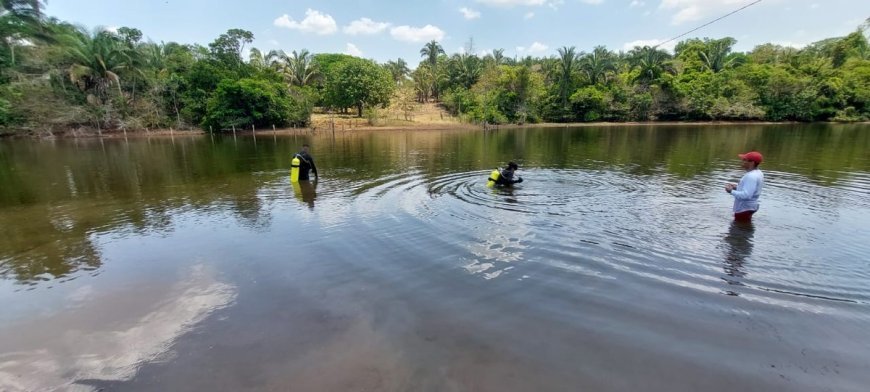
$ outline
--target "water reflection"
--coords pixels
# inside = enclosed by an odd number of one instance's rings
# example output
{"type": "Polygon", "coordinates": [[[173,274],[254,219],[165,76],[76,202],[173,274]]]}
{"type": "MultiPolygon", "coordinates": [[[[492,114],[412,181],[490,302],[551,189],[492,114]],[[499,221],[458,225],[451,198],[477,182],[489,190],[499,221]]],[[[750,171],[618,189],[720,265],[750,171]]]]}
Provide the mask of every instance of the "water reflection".
{"type": "Polygon", "coordinates": [[[315,205],[317,181],[306,181],[302,180],[304,181],[291,182],[294,192],[295,197],[299,200],[307,205],[309,209],[313,210],[315,205]]]}
{"type": "MultiPolygon", "coordinates": [[[[753,239],[755,231],[755,227],[752,222],[732,221],[727,234],[724,238],[725,251],[724,272],[731,278],[723,278],[728,284],[733,285],[742,286],[741,278],[745,277],[745,260],[751,255],[753,248],[753,239]]],[[[736,293],[729,291],[728,295],[738,295],[736,293]]]]}
{"type": "Polygon", "coordinates": [[[515,190],[514,186],[497,186],[492,189],[492,193],[496,195],[503,196],[506,203],[517,204],[518,200],[515,194],[515,190]]]}
{"type": "Polygon", "coordinates": [[[97,292],[89,286],[84,286],[66,299],[67,309],[10,326],[0,326],[0,391],[71,390],[90,390],[73,385],[91,380],[129,380],[142,364],[167,357],[174,341],[216,310],[230,305],[236,297],[236,287],[218,280],[211,268],[198,264],[186,271],[176,283],[163,280],[128,284],[111,292],[97,292]]]}

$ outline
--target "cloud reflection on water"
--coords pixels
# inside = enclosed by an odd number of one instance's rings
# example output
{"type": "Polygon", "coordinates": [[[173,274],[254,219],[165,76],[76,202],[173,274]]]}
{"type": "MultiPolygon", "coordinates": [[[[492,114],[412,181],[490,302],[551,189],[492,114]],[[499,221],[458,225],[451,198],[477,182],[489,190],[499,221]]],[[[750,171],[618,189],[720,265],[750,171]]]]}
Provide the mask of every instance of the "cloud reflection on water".
{"type": "Polygon", "coordinates": [[[126,287],[122,292],[104,293],[88,293],[84,302],[78,297],[69,299],[82,304],[52,315],[32,320],[0,330],[0,336],[6,337],[0,344],[0,391],[20,391],[73,389],[76,382],[83,380],[128,380],[134,376],[139,366],[148,362],[171,357],[170,349],[175,340],[203,320],[212,312],[230,305],[236,297],[235,287],[216,280],[213,271],[201,264],[191,267],[183,279],[171,285],[165,285],[160,282],[150,282],[142,287],[126,287]],[[57,325],[65,325],[63,332],[58,333],[57,325]],[[147,306],[131,306],[144,302],[147,306]]]}

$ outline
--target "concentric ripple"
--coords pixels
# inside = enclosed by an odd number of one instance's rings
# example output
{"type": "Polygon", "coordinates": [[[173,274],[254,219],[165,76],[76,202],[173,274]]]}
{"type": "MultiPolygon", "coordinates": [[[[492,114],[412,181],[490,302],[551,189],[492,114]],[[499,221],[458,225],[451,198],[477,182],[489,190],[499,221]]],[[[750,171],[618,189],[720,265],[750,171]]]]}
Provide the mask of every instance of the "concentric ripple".
{"type": "MultiPolygon", "coordinates": [[[[870,267],[855,260],[855,256],[868,254],[867,244],[846,244],[836,238],[841,222],[830,220],[831,209],[817,203],[813,208],[786,204],[808,191],[804,180],[773,172],[768,175],[777,181],[765,193],[770,196],[752,225],[739,226],[730,220],[730,198],[721,190],[721,184],[733,178],[733,172],[713,172],[706,177],[683,181],[664,174],[639,176],[616,170],[560,169],[533,168],[521,171],[525,181],[511,188],[486,188],[487,170],[429,175],[421,171],[400,173],[346,187],[331,197],[350,198],[349,214],[359,220],[368,236],[377,236],[379,244],[421,255],[419,260],[434,260],[488,280],[509,277],[519,279],[568,280],[581,276],[662,290],[688,290],[723,294],[816,312],[826,312],[833,303],[870,304],[870,267]],[[834,242],[837,249],[820,252],[819,244],[834,242]],[[443,249],[454,249],[445,261],[443,249]],[[804,212],[791,215],[790,207],[804,212]]],[[[830,196],[861,205],[866,197],[852,189],[865,181],[860,179],[830,196]]],[[[361,239],[359,247],[371,246],[361,239]]]]}

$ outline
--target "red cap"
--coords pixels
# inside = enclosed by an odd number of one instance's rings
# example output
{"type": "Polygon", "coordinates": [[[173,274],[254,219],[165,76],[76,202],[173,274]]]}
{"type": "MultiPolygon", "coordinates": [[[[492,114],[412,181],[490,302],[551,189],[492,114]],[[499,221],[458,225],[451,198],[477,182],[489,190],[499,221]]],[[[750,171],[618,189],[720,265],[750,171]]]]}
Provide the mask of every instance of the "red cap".
{"type": "Polygon", "coordinates": [[[755,162],[756,164],[760,164],[763,160],[763,158],[762,154],[756,151],[753,151],[742,154],[738,154],[739,158],[755,162]]]}

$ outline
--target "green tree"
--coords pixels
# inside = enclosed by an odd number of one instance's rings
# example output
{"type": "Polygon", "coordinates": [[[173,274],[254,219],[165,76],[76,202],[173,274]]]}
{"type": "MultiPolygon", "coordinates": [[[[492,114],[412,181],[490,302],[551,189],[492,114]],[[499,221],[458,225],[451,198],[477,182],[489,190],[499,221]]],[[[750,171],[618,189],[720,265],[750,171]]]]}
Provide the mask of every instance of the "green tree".
{"type": "Polygon", "coordinates": [[[341,108],[357,107],[358,116],[362,117],[363,111],[366,107],[375,106],[384,106],[388,104],[395,84],[389,72],[372,61],[349,56],[336,64],[325,78],[326,102],[330,107],[341,108]]]}
{"type": "Polygon", "coordinates": [[[226,79],[220,82],[214,95],[208,100],[207,113],[201,126],[218,130],[227,129],[231,127],[248,128],[253,125],[262,128],[271,126],[308,125],[311,109],[304,98],[298,95],[293,95],[282,83],[266,80],[246,78],[238,80],[226,79]]]}
{"type": "Polygon", "coordinates": [[[238,29],[230,29],[225,33],[220,35],[216,40],[209,44],[209,48],[214,59],[220,61],[229,66],[241,67],[242,62],[242,56],[245,45],[251,43],[255,36],[249,31],[238,29]]]}

